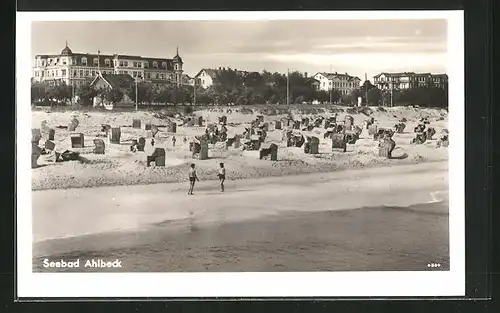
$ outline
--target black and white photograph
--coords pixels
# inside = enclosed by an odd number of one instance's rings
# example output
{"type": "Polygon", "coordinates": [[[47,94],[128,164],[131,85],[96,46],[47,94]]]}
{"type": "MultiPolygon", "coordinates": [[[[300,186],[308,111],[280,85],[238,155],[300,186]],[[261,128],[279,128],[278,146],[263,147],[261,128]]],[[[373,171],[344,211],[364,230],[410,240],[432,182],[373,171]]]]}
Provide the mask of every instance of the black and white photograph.
{"type": "Polygon", "coordinates": [[[464,294],[464,181],[463,16],[460,11],[368,12],[242,12],[199,12],[104,12],[18,13],[17,98],[18,187],[19,284],[29,296],[152,296],[179,297],[202,296],[436,296],[464,294]],[[28,140],[31,137],[31,160],[28,168],[28,140]],[[153,282],[168,285],[158,289],[153,282]]]}

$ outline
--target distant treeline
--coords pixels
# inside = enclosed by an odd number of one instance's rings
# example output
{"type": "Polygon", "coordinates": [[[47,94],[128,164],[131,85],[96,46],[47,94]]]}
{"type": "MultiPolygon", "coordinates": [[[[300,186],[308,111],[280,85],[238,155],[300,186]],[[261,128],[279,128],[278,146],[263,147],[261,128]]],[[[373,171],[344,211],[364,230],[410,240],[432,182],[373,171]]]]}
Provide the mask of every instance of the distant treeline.
{"type": "MultiPolygon", "coordinates": [[[[287,78],[285,74],[264,71],[260,73],[254,71],[243,77],[232,69],[221,70],[215,84],[206,89],[201,87],[185,86],[156,85],[148,82],[141,82],[137,84],[137,100],[140,105],[150,106],[152,104],[175,104],[222,105],[287,104],[287,78]]],[[[397,90],[391,91],[379,89],[368,80],[358,89],[347,95],[342,95],[338,90],[326,91],[319,91],[314,84],[315,80],[299,72],[290,72],[289,77],[289,104],[335,103],[342,105],[355,105],[359,96],[364,103],[368,97],[368,105],[377,106],[388,106],[415,105],[433,107],[448,107],[448,90],[431,87],[422,87],[405,90],[397,90]]],[[[87,83],[73,88],[63,83],[41,83],[33,82],[31,88],[31,96],[32,102],[42,105],[54,105],[60,103],[69,103],[73,96],[77,96],[81,105],[92,105],[92,97],[99,96],[111,102],[117,103],[126,98],[135,103],[136,91],[135,85],[127,89],[95,90],[87,83]]]]}

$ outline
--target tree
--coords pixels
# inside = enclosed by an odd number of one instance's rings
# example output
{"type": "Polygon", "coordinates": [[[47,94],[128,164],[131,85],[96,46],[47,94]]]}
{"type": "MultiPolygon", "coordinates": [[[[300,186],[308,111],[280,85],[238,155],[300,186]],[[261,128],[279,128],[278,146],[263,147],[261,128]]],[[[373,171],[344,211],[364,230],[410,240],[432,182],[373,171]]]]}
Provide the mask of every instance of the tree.
{"type": "Polygon", "coordinates": [[[322,90],[317,92],[316,93],[316,100],[318,100],[320,102],[328,102],[330,101],[330,97],[329,92],[322,90]]]}
{"type": "Polygon", "coordinates": [[[301,104],[305,101],[304,96],[301,95],[296,98],[294,103],[297,104],[301,104]]]}
{"type": "Polygon", "coordinates": [[[327,100],[324,100],[330,102],[330,98],[331,100],[331,102],[334,103],[341,101],[343,99],[342,95],[340,91],[336,89],[335,89],[328,91],[329,92],[323,91],[325,92],[327,96],[327,100]]]}
{"type": "Polygon", "coordinates": [[[46,85],[47,84],[36,82],[32,82],[31,87],[31,101],[34,102],[40,102],[46,100],[47,100],[46,85]]]}
{"type": "Polygon", "coordinates": [[[391,106],[391,92],[387,90],[382,90],[381,93],[382,98],[381,96],[382,105],[387,106],[391,106]]]}
{"type": "Polygon", "coordinates": [[[381,104],[383,100],[382,93],[376,86],[375,88],[368,89],[368,93],[367,95],[368,99],[366,101],[367,105],[374,104],[372,105],[377,105],[377,106],[381,104]]]}
{"type": "MultiPolygon", "coordinates": [[[[140,103],[151,103],[153,100],[153,92],[154,88],[152,84],[147,82],[141,82],[137,84],[137,101],[140,103]]],[[[135,83],[132,87],[126,90],[126,93],[129,98],[130,99],[135,102],[136,98],[136,92],[135,83]]]]}
{"type": "Polygon", "coordinates": [[[153,102],[162,104],[166,104],[172,101],[172,95],[171,91],[167,88],[163,87],[159,87],[154,89],[152,97],[153,102]]]}
{"type": "Polygon", "coordinates": [[[374,88],[378,88],[376,86],[372,84],[370,80],[365,80],[360,88],[361,91],[365,91],[366,89],[368,91],[374,88]]]}
{"type": "Polygon", "coordinates": [[[262,87],[262,86],[264,83],[264,81],[260,73],[256,72],[252,72],[245,76],[245,77],[243,81],[245,86],[247,87],[254,88],[262,87]]]}
{"type": "Polygon", "coordinates": [[[64,82],[54,81],[52,81],[45,84],[46,88],[45,89],[45,94],[51,105],[52,105],[54,100],[58,103],[61,102],[66,102],[71,99],[71,87],[69,86],[64,82]]]}
{"type": "Polygon", "coordinates": [[[352,93],[350,94],[342,95],[341,98],[341,103],[344,105],[352,105],[354,102],[353,94],[352,93]]]}
{"type": "Polygon", "coordinates": [[[118,103],[123,99],[124,95],[124,94],[120,89],[116,88],[108,88],[110,89],[106,89],[105,95],[105,99],[110,102],[113,103],[118,103]]]}
{"type": "Polygon", "coordinates": [[[251,96],[251,100],[252,104],[261,104],[265,103],[264,97],[259,93],[253,93],[251,96]]]}
{"type": "Polygon", "coordinates": [[[218,84],[229,90],[229,89],[234,88],[237,86],[241,86],[243,81],[242,82],[242,78],[235,70],[229,69],[224,69],[219,71],[218,70],[217,79],[217,84],[218,84]]]}
{"type": "Polygon", "coordinates": [[[82,85],[78,85],[76,88],[76,94],[79,98],[83,105],[92,105],[92,100],[96,95],[97,97],[97,91],[89,85],[91,84],[89,83],[85,83],[82,85]]]}

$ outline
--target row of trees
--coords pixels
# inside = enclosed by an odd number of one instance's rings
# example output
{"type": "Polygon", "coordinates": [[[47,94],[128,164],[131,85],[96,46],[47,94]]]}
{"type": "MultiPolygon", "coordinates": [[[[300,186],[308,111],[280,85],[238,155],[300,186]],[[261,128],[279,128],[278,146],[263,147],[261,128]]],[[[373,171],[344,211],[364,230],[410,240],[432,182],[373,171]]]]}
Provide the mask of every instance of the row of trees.
{"type": "MultiPolygon", "coordinates": [[[[81,104],[92,104],[92,98],[97,96],[116,103],[122,101],[125,95],[135,103],[136,96],[139,104],[181,104],[186,103],[207,104],[234,104],[239,105],[287,103],[287,78],[284,74],[265,71],[261,73],[253,72],[246,75],[241,75],[236,71],[229,69],[220,70],[215,84],[206,89],[190,86],[159,86],[146,82],[137,83],[137,96],[135,85],[123,91],[116,89],[105,89],[95,90],[88,84],[73,87],[63,84],[32,83],[32,101],[52,104],[68,102],[73,96],[77,96],[81,104]]],[[[341,94],[339,90],[321,91],[316,89],[315,80],[299,72],[291,72],[288,79],[290,103],[297,104],[317,102],[326,103],[330,102],[347,105],[357,104],[358,97],[362,97],[362,103],[372,105],[414,105],[444,107],[448,106],[448,96],[447,91],[439,88],[415,88],[407,90],[399,90],[389,91],[379,89],[368,80],[358,89],[354,90],[348,94],[341,94]]]]}
{"type": "Polygon", "coordinates": [[[72,99],[76,96],[82,104],[88,105],[92,105],[92,99],[97,96],[108,101],[116,103],[122,101],[124,94],[120,89],[95,89],[90,86],[90,84],[86,84],[79,86],[70,86],[62,82],[55,83],[53,82],[48,83],[46,82],[32,82],[31,89],[31,97],[32,103],[35,103],[43,105],[51,105],[49,106],[71,103],[72,99]]]}

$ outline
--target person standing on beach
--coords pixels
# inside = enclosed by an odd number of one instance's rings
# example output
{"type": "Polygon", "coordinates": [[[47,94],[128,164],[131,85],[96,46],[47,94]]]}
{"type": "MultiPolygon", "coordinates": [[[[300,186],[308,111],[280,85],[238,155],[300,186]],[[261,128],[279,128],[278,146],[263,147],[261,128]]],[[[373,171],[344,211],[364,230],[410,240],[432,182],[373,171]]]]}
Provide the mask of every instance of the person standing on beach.
{"type": "Polygon", "coordinates": [[[224,192],[224,184],[226,171],[223,163],[218,164],[220,165],[218,176],[219,180],[220,180],[221,192],[224,192]]]}
{"type": "Polygon", "coordinates": [[[194,187],[196,181],[200,181],[199,180],[197,176],[195,168],[195,164],[191,164],[191,166],[189,170],[189,175],[190,187],[188,193],[188,195],[193,195],[193,191],[194,187]]]}

